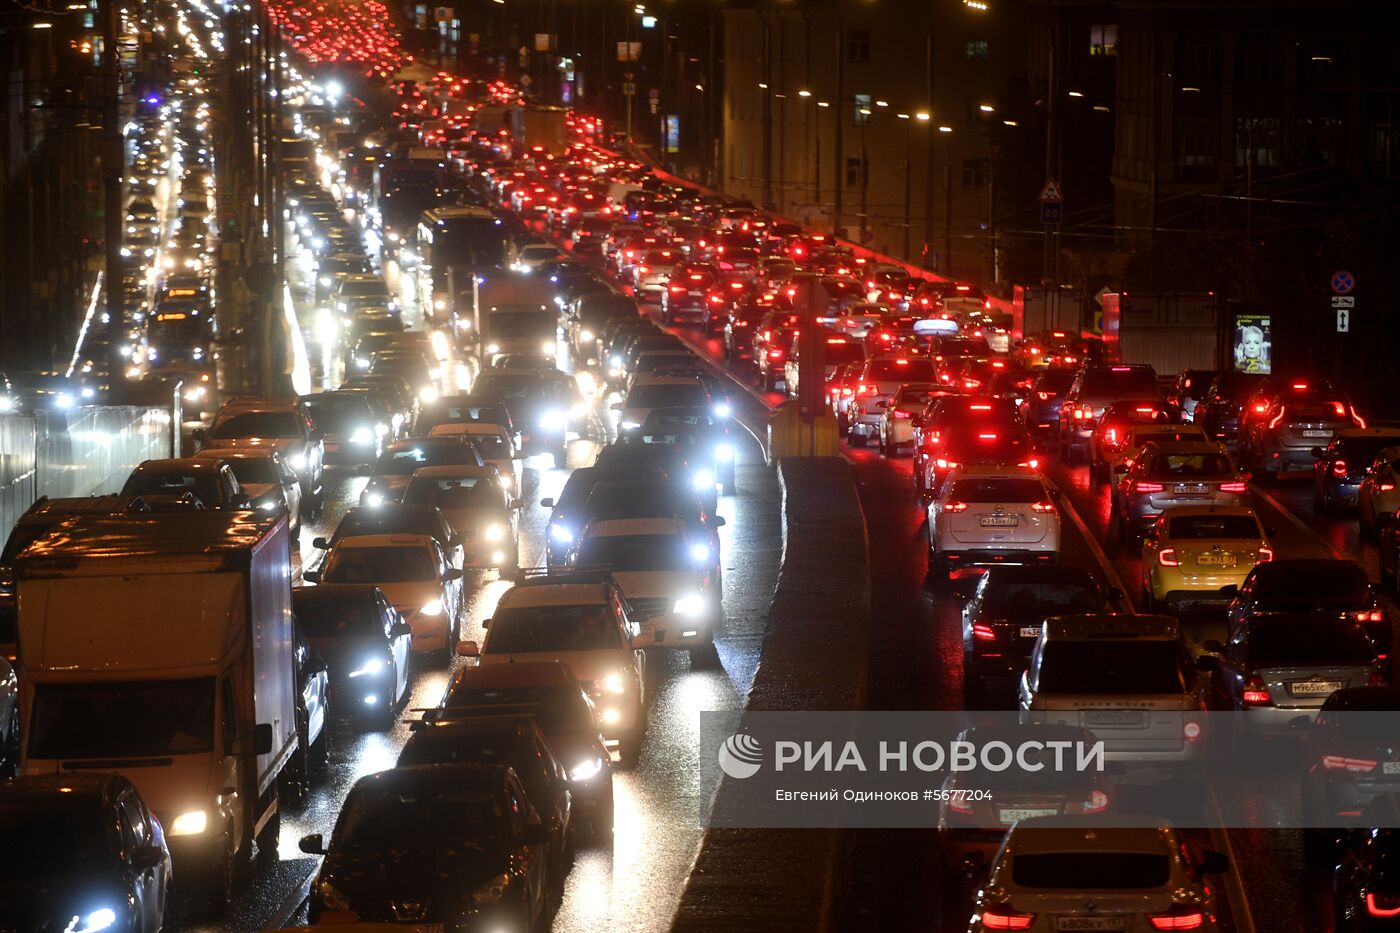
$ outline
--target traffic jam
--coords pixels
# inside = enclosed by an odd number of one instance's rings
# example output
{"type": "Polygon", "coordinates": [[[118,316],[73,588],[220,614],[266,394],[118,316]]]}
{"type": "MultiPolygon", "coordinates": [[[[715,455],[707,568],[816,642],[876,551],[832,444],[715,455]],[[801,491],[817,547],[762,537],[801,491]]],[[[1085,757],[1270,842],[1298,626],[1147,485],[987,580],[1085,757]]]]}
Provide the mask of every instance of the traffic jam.
{"type": "MultiPolygon", "coordinates": [[[[851,466],[867,522],[873,584],[872,709],[1014,710],[1069,737],[1139,730],[1114,759],[1164,773],[1216,754],[1269,781],[1271,760],[1316,754],[1296,804],[1328,830],[1194,830],[1153,818],[1086,831],[1056,827],[1056,814],[1152,813],[1152,783],[1056,787],[1013,808],[949,811],[937,831],[856,835],[860,887],[845,928],[1009,930],[1384,930],[1400,925],[1399,835],[1400,768],[1395,748],[1348,745],[1324,731],[1330,710],[1394,711],[1392,604],[1400,563],[1400,429],[1358,408],[1344,387],[1304,375],[1156,368],[1103,339],[1053,328],[1028,332],[976,283],[943,280],[649,167],[586,113],[531,104],[520,87],[440,72],[385,81],[364,96],[293,69],[282,157],[288,296],[304,383],[294,395],[253,397],[221,389],[213,266],[218,167],[211,165],[207,90],[196,74],[174,79],[135,126],[127,147],[139,188],[126,205],[131,319],[122,321],[127,379],[183,387],[186,456],[141,462],[112,496],[41,499],[22,516],[0,555],[0,727],[9,778],[0,795],[0,928],[77,932],[379,923],[478,931],[667,928],[698,845],[693,764],[699,711],[744,706],[784,545],[769,423],[802,406],[851,466]],[[1178,712],[1171,736],[1152,735],[1156,709],[1178,712]]],[[[223,40],[197,1],[168,22],[194,58],[220,55],[223,40]]],[[[69,407],[94,397],[77,381],[60,389],[69,407]]]]}

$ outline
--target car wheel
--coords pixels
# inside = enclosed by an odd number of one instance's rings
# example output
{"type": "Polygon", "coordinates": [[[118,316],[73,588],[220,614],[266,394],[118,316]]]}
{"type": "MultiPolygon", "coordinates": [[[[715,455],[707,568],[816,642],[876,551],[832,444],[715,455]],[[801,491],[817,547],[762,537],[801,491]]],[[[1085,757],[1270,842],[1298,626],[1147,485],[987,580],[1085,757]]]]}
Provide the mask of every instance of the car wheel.
{"type": "Polygon", "coordinates": [[[249,846],[245,845],[236,853],[227,850],[207,881],[208,887],[206,898],[206,915],[208,919],[222,919],[228,916],[230,910],[247,877],[249,865],[248,852],[249,846]]]}
{"type": "Polygon", "coordinates": [[[610,844],[613,837],[614,827],[614,803],[611,791],[609,791],[607,799],[601,803],[597,811],[591,819],[589,828],[592,841],[599,844],[610,844]]]}
{"type": "Polygon", "coordinates": [[[1145,576],[1144,579],[1141,592],[1140,604],[1142,612],[1149,613],[1154,611],[1155,604],[1151,588],[1145,576]]]}

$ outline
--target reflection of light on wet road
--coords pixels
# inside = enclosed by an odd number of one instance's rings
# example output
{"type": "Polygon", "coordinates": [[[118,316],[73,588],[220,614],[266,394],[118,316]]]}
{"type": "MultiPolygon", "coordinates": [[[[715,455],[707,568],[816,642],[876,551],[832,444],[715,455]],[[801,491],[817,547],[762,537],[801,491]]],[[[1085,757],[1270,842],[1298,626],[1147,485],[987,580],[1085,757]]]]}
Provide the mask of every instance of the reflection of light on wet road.
{"type": "Polygon", "coordinates": [[[394,740],[390,735],[379,733],[369,733],[359,747],[350,772],[354,781],[366,775],[393,768],[397,760],[402,743],[394,740]]]}

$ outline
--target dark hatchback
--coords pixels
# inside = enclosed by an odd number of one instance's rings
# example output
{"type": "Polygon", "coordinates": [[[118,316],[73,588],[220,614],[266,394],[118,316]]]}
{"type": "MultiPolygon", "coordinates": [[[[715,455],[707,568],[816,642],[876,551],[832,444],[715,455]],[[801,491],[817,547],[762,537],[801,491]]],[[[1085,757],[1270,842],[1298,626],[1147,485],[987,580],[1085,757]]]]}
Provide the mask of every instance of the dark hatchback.
{"type": "Polygon", "coordinates": [[[1348,428],[1338,431],[1325,447],[1315,447],[1310,451],[1314,457],[1314,501],[1317,512],[1326,515],[1336,508],[1352,509],[1356,508],[1359,489],[1368,468],[1380,452],[1387,447],[1400,446],[1400,427],[1376,427],[1372,428],[1348,428]]]}

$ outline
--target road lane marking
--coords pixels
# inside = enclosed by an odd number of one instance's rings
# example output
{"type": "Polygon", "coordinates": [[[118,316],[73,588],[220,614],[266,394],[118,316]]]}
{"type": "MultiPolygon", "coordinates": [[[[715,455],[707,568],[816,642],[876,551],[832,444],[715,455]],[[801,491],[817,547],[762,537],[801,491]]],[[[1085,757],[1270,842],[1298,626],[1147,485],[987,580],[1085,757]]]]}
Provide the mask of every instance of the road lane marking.
{"type": "Polygon", "coordinates": [[[1250,488],[1253,493],[1261,498],[1301,531],[1320,542],[1336,559],[1348,559],[1313,528],[1278,499],[1254,483],[1250,483],[1250,488]]]}
{"type": "Polygon", "coordinates": [[[1230,866],[1224,877],[1224,885],[1229,894],[1232,918],[1234,922],[1236,933],[1255,933],[1254,920],[1238,869],[1239,862],[1231,842],[1213,789],[1207,787],[1206,816],[1211,826],[1210,835],[1218,850],[1226,856],[1230,866]]]}
{"type": "MultiPolygon", "coordinates": [[[[1051,485],[1047,478],[1047,484],[1060,493],[1058,499],[1063,512],[1069,517],[1083,538],[1092,555],[1099,564],[1109,583],[1124,594],[1119,603],[1129,612],[1136,612],[1135,606],[1127,588],[1095,536],[1081,517],[1064,491],[1055,485],[1051,485]]],[[[1063,551],[1063,540],[1060,547],[1063,551]]]]}

